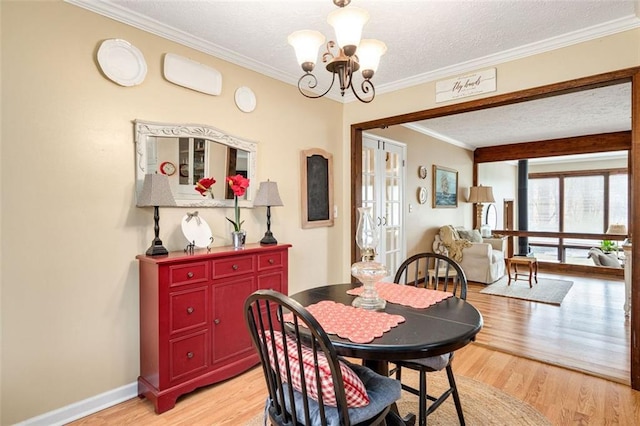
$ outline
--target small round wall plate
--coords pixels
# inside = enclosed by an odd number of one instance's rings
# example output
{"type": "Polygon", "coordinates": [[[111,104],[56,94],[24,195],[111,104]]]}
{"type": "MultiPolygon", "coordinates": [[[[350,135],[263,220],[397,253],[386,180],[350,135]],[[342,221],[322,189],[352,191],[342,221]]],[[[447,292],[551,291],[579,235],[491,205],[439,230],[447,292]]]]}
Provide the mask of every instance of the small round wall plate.
{"type": "Polygon", "coordinates": [[[182,220],[181,225],[182,230],[185,237],[189,243],[194,243],[195,247],[204,248],[208,246],[212,243],[212,231],[207,223],[203,218],[197,217],[191,217],[189,220],[189,215],[185,215],[182,220]]]}
{"type": "Polygon", "coordinates": [[[427,170],[426,166],[420,166],[418,170],[418,175],[421,179],[425,179],[427,176],[427,170]]]}
{"type": "Polygon", "coordinates": [[[249,88],[245,86],[238,88],[235,92],[235,102],[238,108],[242,111],[247,113],[251,112],[255,109],[256,105],[256,98],[254,92],[249,88]]]}
{"type": "Polygon", "coordinates": [[[147,65],[141,51],[125,40],[119,39],[108,39],[103,42],[97,52],[97,60],[105,76],[116,83],[123,86],[133,86],[141,84],[145,79],[147,72],[147,65]]]}
{"type": "Polygon", "coordinates": [[[421,204],[425,204],[427,200],[427,194],[428,196],[427,188],[425,187],[419,187],[418,190],[417,194],[418,202],[421,204]]]}

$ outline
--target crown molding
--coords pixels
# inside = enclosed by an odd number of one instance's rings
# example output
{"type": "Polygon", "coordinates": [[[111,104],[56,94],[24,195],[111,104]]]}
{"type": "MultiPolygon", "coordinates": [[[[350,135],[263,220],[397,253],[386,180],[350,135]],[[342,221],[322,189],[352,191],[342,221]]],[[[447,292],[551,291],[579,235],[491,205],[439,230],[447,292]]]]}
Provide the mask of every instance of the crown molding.
{"type": "Polygon", "coordinates": [[[444,135],[440,133],[423,126],[420,126],[414,123],[406,123],[401,125],[409,129],[414,131],[434,138],[439,140],[465,149],[473,152],[476,148],[472,146],[453,138],[444,135]]]}
{"type": "MultiPolygon", "coordinates": [[[[469,73],[469,72],[488,67],[496,66],[503,63],[535,55],[622,32],[640,28],[640,17],[630,15],[625,17],[580,30],[547,39],[472,60],[446,67],[380,86],[375,89],[377,94],[387,93],[452,76],[469,73]]],[[[356,99],[352,96],[351,101],[356,99]]]]}
{"type": "MultiPolygon", "coordinates": [[[[565,47],[640,27],[640,17],[633,15],[625,17],[580,30],[479,58],[414,76],[376,87],[376,95],[387,93],[406,88],[488,67],[565,47]]],[[[217,45],[138,14],[114,4],[95,0],[63,0],[66,2],[183,45],[297,87],[298,77],[287,74],[267,64],[262,63],[217,45]]],[[[341,103],[353,102],[358,99],[352,94],[346,93],[343,98],[339,93],[330,92],[325,97],[341,103]]]]}

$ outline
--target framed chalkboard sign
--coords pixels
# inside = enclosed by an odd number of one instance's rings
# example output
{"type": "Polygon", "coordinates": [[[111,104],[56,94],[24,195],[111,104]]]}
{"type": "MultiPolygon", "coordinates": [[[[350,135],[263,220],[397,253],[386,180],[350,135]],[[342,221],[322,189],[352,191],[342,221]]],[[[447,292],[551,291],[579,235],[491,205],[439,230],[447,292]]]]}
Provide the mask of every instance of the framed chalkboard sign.
{"type": "Polygon", "coordinates": [[[320,149],[310,149],[301,151],[301,155],[302,217],[302,228],[309,228],[331,226],[335,225],[332,212],[333,204],[333,173],[332,154],[320,149]]]}

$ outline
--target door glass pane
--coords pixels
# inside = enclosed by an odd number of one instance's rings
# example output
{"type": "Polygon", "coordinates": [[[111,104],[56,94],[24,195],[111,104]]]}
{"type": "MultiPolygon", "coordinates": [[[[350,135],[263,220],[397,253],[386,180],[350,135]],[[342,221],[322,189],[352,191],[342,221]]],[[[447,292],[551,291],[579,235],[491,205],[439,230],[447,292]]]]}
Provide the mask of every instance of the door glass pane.
{"type": "Polygon", "coordinates": [[[581,176],[579,177],[568,177],[564,179],[564,232],[572,232],[597,233],[607,231],[604,229],[604,176],[581,176]]]}

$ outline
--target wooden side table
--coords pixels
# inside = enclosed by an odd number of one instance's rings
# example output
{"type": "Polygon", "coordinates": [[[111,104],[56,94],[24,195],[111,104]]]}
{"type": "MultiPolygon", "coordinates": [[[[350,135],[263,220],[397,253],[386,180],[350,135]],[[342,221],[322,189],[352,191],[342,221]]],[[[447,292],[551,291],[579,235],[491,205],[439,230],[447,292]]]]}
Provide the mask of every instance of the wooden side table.
{"type": "Polygon", "coordinates": [[[508,285],[510,285],[512,279],[511,270],[512,264],[514,273],[513,279],[515,282],[518,278],[518,276],[526,276],[526,274],[518,272],[518,265],[528,265],[528,279],[530,288],[532,288],[532,278],[534,278],[536,283],[538,283],[537,279],[538,265],[536,257],[516,256],[514,257],[510,257],[506,259],[506,264],[507,272],[509,276],[508,285]]]}

